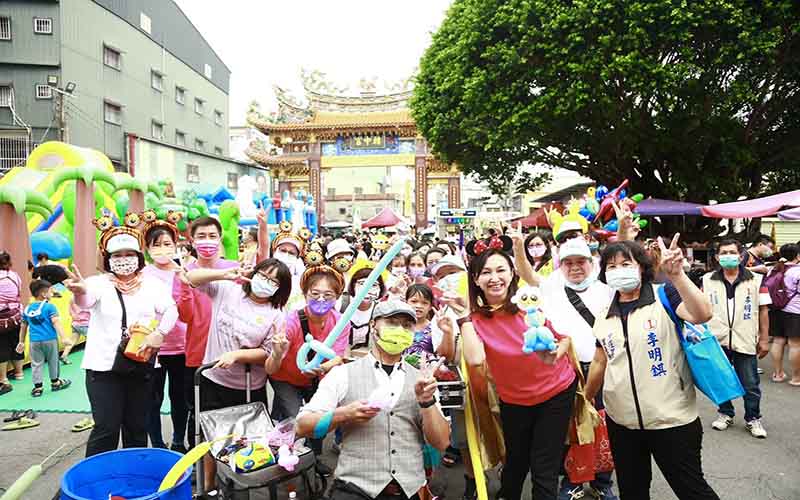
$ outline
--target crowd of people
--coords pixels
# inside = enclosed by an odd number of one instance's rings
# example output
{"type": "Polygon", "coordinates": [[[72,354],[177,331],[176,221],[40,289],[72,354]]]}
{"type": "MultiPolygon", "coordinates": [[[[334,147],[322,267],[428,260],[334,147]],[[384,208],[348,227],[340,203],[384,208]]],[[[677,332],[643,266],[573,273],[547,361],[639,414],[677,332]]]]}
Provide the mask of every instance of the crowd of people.
{"type": "MultiPolygon", "coordinates": [[[[87,337],[82,363],[94,422],[85,456],[125,447],[154,446],[184,452],[195,445],[194,377],[198,366],[215,363],[202,375],[200,411],[230,407],[246,402],[245,366],[249,373],[251,399],[267,404],[273,421],[296,417],[296,431],[318,455],[329,433],[339,454],[335,472],[318,462],[319,473],[334,476],[332,499],[422,499],[432,468],[423,459],[426,449],[439,450],[446,466],[462,460],[465,466],[464,499],[476,498],[476,484],[467,443],[464,410],[440,408],[434,369],[440,364],[463,365],[488,388],[483,396],[497,425],[502,472],[499,499],[519,499],[529,473],[534,499],[578,499],[590,494],[603,499],[650,499],[651,456],[679,499],[718,499],[704,477],[701,456],[703,436],[691,374],[669,311],[688,323],[707,323],[722,345],[745,390],[744,423],[754,438],[768,437],[762,420],[757,360],[772,353],[772,382],[800,386],[800,246],[784,245],[774,260],[774,241],[762,236],[747,250],[737,240],[718,241],[708,271],[693,280],[677,234],[670,242],[641,240],[623,213],[617,237],[609,243],[568,220],[547,232],[524,233],[517,227],[497,228],[461,247],[447,240],[405,239],[401,251],[372,285],[367,280],[387,246],[354,236],[312,239],[306,230],[285,225],[270,239],[265,226],[243,234],[240,262],[221,258],[222,227],[214,217],[193,220],[185,241],[172,223],[142,216],[144,227],[124,225],[100,229],[101,272],[85,279],[77,268],[42,269],[30,286],[33,302],[21,304],[21,278],[10,269],[10,255],[0,254],[0,395],[12,390],[6,376],[22,377],[21,356],[27,334],[33,366],[33,396],[43,394],[43,367],[47,363],[52,391],[68,388],[70,382],[59,376],[58,338],[67,346],[64,362],[78,334],[87,337]],[[615,472],[600,472],[588,486],[571,482],[563,465],[579,397],[605,412],[615,472]],[[521,291],[534,296],[555,347],[530,353],[523,349],[529,321],[517,298],[521,291]],[[331,347],[336,356],[303,372],[295,360],[307,337],[324,342],[352,304],[355,310],[331,347]],[[73,331],[66,335],[49,300],[54,288],[43,271],[63,273],[59,281],[73,296],[73,331]],[[169,397],[173,435],[165,442],[159,413],[164,397],[169,397]],[[776,274],[789,300],[775,308],[770,278],[776,274]],[[134,339],[133,332],[142,334],[133,356],[120,339],[134,339]],[[786,343],[792,373],[782,369],[786,343]]],[[[723,431],[735,425],[733,403],[722,403],[712,429],[723,431]]],[[[485,421],[479,425],[481,446],[492,440],[485,421]]]]}

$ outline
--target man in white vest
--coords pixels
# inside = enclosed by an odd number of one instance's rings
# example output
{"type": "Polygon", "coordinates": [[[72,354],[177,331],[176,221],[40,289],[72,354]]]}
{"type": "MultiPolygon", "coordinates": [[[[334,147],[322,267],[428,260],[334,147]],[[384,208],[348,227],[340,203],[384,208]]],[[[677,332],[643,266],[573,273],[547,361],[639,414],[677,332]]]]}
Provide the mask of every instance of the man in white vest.
{"type": "MultiPolygon", "coordinates": [[[[709,326],[728,356],[744,388],[745,426],[755,438],[767,438],[767,433],[761,422],[760,403],[761,396],[757,360],[763,358],[769,351],[768,335],[769,331],[768,306],[771,302],[768,290],[762,286],[762,276],[746,269],[741,258],[742,253],[740,245],[736,240],[726,239],[719,244],[716,258],[722,269],[706,274],[703,278],[703,290],[712,304],[713,316],[709,326]]],[[[719,416],[712,424],[713,429],[723,431],[733,425],[735,412],[732,402],[726,402],[719,406],[719,416]]]]}
{"type": "Polygon", "coordinates": [[[396,500],[418,499],[418,491],[425,486],[426,480],[423,464],[423,447],[426,442],[443,452],[450,442],[450,428],[435,399],[436,383],[430,369],[418,370],[402,360],[403,351],[412,344],[413,336],[411,330],[416,321],[415,310],[402,300],[389,300],[378,304],[373,314],[374,343],[370,354],[350,363],[336,367],[324,378],[312,399],[299,413],[296,426],[297,436],[320,438],[337,428],[342,428],[343,438],[331,500],[361,500],[365,499],[396,500]]]}

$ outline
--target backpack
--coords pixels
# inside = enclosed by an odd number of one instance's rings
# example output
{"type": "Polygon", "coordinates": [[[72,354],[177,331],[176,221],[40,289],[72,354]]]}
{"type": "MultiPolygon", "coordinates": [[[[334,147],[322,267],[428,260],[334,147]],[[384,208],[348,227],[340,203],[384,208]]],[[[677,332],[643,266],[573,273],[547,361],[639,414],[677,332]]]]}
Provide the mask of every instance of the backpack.
{"type": "Polygon", "coordinates": [[[764,280],[764,285],[768,290],[772,303],[769,307],[774,310],[781,310],[798,294],[796,289],[792,294],[787,288],[784,279],[787,268],[785,266],[776,266],[767,276],[764,280]]]}

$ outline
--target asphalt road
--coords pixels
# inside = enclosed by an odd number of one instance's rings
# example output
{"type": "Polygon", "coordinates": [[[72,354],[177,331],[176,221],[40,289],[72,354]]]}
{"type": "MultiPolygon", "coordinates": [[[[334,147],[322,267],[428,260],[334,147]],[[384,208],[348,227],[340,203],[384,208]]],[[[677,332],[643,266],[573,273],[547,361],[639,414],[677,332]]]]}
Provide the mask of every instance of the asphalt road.
{"type": "MultiPolygon", "coordinates": [[[[713,431],[709,425],[716,415],[716,410],[702,395],[698,396],[702,421],[706,431],[703,443],[703,463],[706,476],[721,499],[764,500],[800,500],[800,388],[769,382],[770,362],[761,361],[766,374],[761,376],[763,422],[770,436],[765,440],[756,440],[745,430],[741,416],[743,412],[741,401],[736,402],[737,417],[734,427],[724,432],[713,431]]],[[[76,434],[70,432],[70,427],[85,415],[77,414],[39,414],[40,427],[22,431],[4,432],[0,435],[0,459],[4,465],[0,469],[0,494],[30,466],[40,461],[63,444],[67,445],[45,468],[43,474],[22,498],[34,500],[49,500],[57,492],[64,471],[83,458],[88,432],[76,434]]],[[[435,493],[444,493],[448,499],[460,499],[463,488],[463,469],[459,466],[451,469],[442,468],[437,471],[433,487],[435,493]]],[[[654,464],[654,476],[651,496],[652,500],[670,500],[676,498],[654,464]]],[[[323,460],[330,465],[335,465],[336,458],[328,443],[323,460]]],[[[497,488],[496,478],[490,472],[490,491],[497,488]]],[[[169,436],[169,417],[164,417],[164,435],[169,436]]],[[[530,500],[530,488],[526,487],[525,498],[530,500]]],[[[253,498],[267,498],[255,494],[253,498]]]]}

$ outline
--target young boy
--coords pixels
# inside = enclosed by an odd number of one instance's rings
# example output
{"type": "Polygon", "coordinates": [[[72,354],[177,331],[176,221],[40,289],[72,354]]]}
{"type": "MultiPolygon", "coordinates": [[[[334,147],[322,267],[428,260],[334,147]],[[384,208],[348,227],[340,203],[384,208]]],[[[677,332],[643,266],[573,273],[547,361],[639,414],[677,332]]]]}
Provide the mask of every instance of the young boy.
{"type": "Polygon", "coordinates": [[[32,361],[32,367],[34,388],[31,393],[34,398],[43,395],[43,365],[47,362],[49,371],[52,391],[58,391],[66,388],[71,384],[70,380],[60,379],[59,374],[60,367],[59,362],[58,339],[63,336],[56,307],[49,302],[52,284],[44,280],[33,280],[30,285],[30,290],[35,301],[26,307],[22,315],[22,322],[17,353],[23,353],[26,334],[30,329],[30,354],[32,361]]]}

